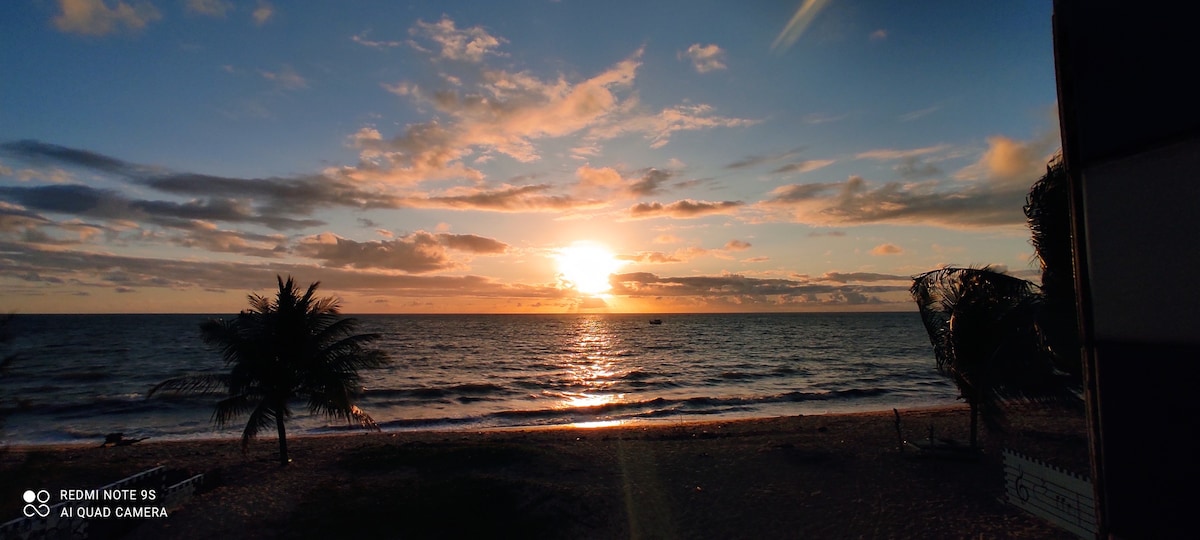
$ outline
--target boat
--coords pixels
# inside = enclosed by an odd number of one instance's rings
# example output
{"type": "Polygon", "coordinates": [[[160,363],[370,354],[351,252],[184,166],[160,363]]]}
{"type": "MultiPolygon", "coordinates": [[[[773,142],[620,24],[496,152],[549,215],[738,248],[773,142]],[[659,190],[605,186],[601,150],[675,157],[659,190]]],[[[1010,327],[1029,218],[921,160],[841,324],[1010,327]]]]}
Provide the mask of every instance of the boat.
{"type": "Polygon", "coordinates": [[[650,319],[648,324],[657,325],[662,324],[663,321],[660,319],[650,319]]]}

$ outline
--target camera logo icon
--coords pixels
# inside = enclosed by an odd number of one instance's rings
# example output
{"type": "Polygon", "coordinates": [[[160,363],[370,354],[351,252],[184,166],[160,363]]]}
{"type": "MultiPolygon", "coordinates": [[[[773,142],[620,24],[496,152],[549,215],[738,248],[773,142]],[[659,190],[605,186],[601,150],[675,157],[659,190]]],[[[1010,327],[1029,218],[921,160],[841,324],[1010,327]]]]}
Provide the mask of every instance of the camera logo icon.
{"type": "Polygon", "coordinates": [[[46,517],[50,514],[50,509],[47,503],[50,499],[50,495],[48,491],[44,490],[32,491],[34,490],[26,490],[23,495],[23,499],[26,503],[22,511],[26,517],[46,517]]]}

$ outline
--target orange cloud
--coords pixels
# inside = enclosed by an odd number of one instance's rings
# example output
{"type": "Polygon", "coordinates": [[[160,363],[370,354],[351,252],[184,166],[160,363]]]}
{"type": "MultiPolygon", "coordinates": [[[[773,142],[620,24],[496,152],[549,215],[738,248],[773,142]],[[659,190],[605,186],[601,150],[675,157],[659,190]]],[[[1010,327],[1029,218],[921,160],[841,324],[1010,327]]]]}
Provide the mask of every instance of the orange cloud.
{"type": "Polygon", "coordinates": [[[59,0],[61,13],[53,19],[55,26],[62,32],[96,36],[101,36],[117,32],[123,27],[128,31],[135,32],[143,29],[151,22],[161,19],[161,13],[151,4],[139,3],[136,7],[119,0],[115,8],[110,8],[101,0],[59,0]]]}
{"type": "Polygon", "coordinates": [[[873,255],[879,256],[890,255],[896,255],[904,253],[904,250],[898,246],[889,243],[885,243],[876,246],[869,252],[873,255]]]}
{"type": "Polygon", "coordinates": [[[410,30],[411,34],[427,38],[432,41],[440,47],[439,57],[444,59],[477,62],[481,62],[486,54],[498,54],[494,51],[506,40],[493,36],[480,26],[462,29],[457,28],[453,20],[444,16],[440,21],[433,23],[428,23],[418,20],[415,26],[410,30]]]}

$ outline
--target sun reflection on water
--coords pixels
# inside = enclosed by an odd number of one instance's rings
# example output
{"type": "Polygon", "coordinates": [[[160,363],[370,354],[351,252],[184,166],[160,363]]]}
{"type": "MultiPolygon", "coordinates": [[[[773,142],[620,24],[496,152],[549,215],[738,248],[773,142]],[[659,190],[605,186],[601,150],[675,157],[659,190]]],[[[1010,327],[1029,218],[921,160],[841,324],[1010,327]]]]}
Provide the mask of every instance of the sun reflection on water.
{"type": "MultiPolygon", "coordinates": [[[[564,393],[559,407],[566,409],[585,409],[623,402],[625,395],[604,391],[614,385],[614,378],[618,375],[619,367],[613,357],[613,348],[615,340],[605,322],[599,318],[586,318],[579,320],[575,342],[571,348],[572,354],[563,360],[568,373],[564,375],[581,391],[564,393]]],[[[586,426],[578,427],[601,427],[591,425],[598,422],[583,422],[586,426]]]]}
{"type": "Polygon", "coordinates": [[[626,422],[623,420],[605,420],[601,421],[582,422],[570,424],[570,427],[582,429],[593,429],[611,427],[623,425],[626,422]]]}

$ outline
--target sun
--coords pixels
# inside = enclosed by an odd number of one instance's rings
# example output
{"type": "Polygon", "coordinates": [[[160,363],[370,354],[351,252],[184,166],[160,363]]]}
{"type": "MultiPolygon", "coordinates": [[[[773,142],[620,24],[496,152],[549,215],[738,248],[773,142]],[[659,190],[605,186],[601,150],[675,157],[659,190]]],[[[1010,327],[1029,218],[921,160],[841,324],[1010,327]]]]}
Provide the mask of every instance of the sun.
{"type": "Polygon", "coordinates": [[[581,293],[589,295],[599,295],[610,290],[609,276],[626,263],[620,260],[607,248],[597,243],[580,241],[566,247],[558,249],[554,257],[557,262],[559,275],[568,285],[581,293]]]}

